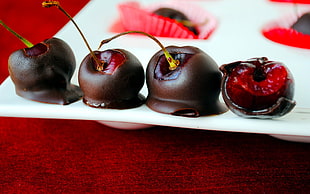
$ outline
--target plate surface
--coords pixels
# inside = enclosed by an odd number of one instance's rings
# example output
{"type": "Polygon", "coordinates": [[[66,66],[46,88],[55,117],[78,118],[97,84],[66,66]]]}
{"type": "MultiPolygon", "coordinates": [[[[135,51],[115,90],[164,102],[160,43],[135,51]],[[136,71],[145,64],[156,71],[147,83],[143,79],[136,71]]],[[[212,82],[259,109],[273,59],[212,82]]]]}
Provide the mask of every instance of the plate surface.
{"type": "MultiPolygon", "coordinates": [[[[265,24],[282,16],[286,13],[293,12],[293,7],[262,0],[252,1],[243,0],[229,1],[212,0],[214,1],[192,1],[203,7],[217,18],[218,26],[208,40],[187,40],[159,38],[164,45],[172,45],[181,46],[189,45],[198,47],[210,55],[219,65],[239,60],[244,60],[255,57],[267,57],[271,60],[284,62],[292,72],[296,82],[295,91],[296,108],[292,112],[281,118],[272,120],[246,119],[237,116],[229,111],[223,114],[214,116],[194,118],[187,118],[167,115],[154,112],[144,105],[137,108],[125,110],[112,110],[91,108],[85,105],[81,101],[65,106],[40,103],[27,100],[17,96],[11,79],[7,78],[0,87],[0,116],[69,119],[76,119],[115,122],[135,124],[143,126],[154,125],[170,126],[206,130],[212,130],[253,133],[261,133],[292,138],[297,137],[303,137],[303,142],[310,141],[310,90],[309,86],[310,80],[309,74],[310,70],[309,60],[310,56],[310,50],[290,47],[278,44],[264,38],[261,31],[265,24]]],[[[93,0],[74,18],[86,36],[94,50],[98,47],[100,41],[113,35],[108,29],[118,17],[117,4],[124,1],[107,1],[93,0]],[[108,5],[109,9],[105,9],[108,5]]],[[[160,49],[153,41],[141,36],[129,35],[115,40],[104,46],[102,50],[109,48],[120,48],[127,49],[138,57],[145,67],[151,56],[160,49]]],[[[78,65],[88,53],[87,49],[78,33],[72,24],[69,23],[54,36],[64,39],[72,48],[76,56],[78,65]]],[[[77,69],[71,81],[77,85],[77,69]]],[[[147,90],[145,85],[141,92],[147,96],[147,90]]],[[[153,1],[140,1],[146,5],[153,1]]],[[[307,9],[306,5],[301,9],[307,9]]]]}

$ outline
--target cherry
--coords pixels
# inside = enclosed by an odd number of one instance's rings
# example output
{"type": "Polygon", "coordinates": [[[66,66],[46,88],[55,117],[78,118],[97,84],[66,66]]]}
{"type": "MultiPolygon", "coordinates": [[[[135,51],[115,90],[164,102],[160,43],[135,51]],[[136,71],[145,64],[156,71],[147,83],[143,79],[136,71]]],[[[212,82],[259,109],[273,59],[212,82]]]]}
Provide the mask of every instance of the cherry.
{"type": "Polygon", "coordinates": [[[174,59],[179,61],[179,65],[173,69],[169,68],[169,63],[165,60],[164,51],[158,51],[149,61],[146,72],[146,82],[148,89],[148,94],[146,104],[149,108],[157,112],[179,116],[192,117],[219,114],[225,112],[227,109],[218,100],[220,92],[221,74],[215,61],[207,54],[198,48],[189,46],[180,47],[174,46],[170,46],[165,48],[174,58],[174,59]]]}
{"type": "Polygon", "coordinates": [[[79,71],[78,77],[80,86],[84,93],[83,101],[86,105],[97,108],[103,108],[124,109],[137,107],[144,103],[145,98],[139,93],[144,83],[144,70],[139,60],[131,53],[122,49],[110,49],[112,50],[98,51],[94,52],[98,59],[104,62],[104,66],[98,69],[97,65],[89,53],[82,61],[79,71]]]}
{"type": "Polygon", "coordinates": [[[9,56],[8,65],[10,76],[15,86],[16,94],[24,98],[35,101],[56,104],[69,104],[78,100],[82,97],[82,92],[78,86],[71,84],[71,78],[76,67],[75,57],[69,45],[62,40],[57,38],[53,38],[47,39],[40,43],[34,45],[11,29],[0,20],[0,24],[22,41],[27,47],[27,48],[16,50],[9,56]]]}
{"type": "Polygon", "coordinates": [[[147,33],[139,31],[128,31],[116,35],[109,39],[103,40],[100,45],[99,48],[103,45],[118,37],[131,33],[138,33],[147,36],[156,42],[162,49],[154,55],[150,61],[147,68],[146,75],[147,77],[146,82],[148,89],[148,94],[146,104],[149,108],[157,112],[175,115],[179,116],[196,117],[204,115],[219,114],[224,112],[227,110],[218,100],[220,91],[221,73],[213,59],[201,50],[195,47],[179,47],[173,46],[165,47],[153,36],[147,33]]]}
{"type": "Polygon", "coordinates": [[[35,45],[30,48],[25,48],[24,51],[25,49],[25,54],[30,57],[33,56],[38,56],[47,52],[49,45],[46,44],[42,42],[43,43],[39,43],[35,45]]]}
{"type": "Polygon", "coordinates": [[[310,13],[306,13],[302,15],[291,27],[293,29],[304,34],[310,35],[310,13]]]}
{"type": "Polygon", "coordinates": [[[270,61],[265,57],[260,58],[255,58],[244,61],[239,61],[223,65],[220,68],[224,75],[222,81],[222,94],[225,102],[230,110],[240,116],[246,117],[267,118],[273,118],[283,116],[292,110],[295,105],[295,101],[293,101],[294,91],[294,81],[291,73],[285,65],[279,62],[270,61]]]}
{"type": "MultiPolygon", "coordinates": [[[[108,51],[100,52],[95,52],[96,57],[101,61],[104,61],[102,69],[98,69],[97,70],[103,73],[108,74],[112,74],[116,69],[117,68],[124,63],[126,59],[122,52],[115,50],[106,50],[108,51]]],[[[98,66],[96,65],[94,65],[95,70],[96,68],[98,68],[98,66]]]]}
{"type": "MultiPolygon", "coordinates": [[[[170,80],[177,79],[178,75],[179,76],[181,68],[178,68],[174,70],[172,70],[169,68],[169,64],[166,59],[164,55],[163,55],[159,58],[158,63],[163,64],[155,67],[154,74],[155,79],[162,80],[170,80]]],[[[179,61],[181,66],[185,63],[191,58],[193,54],[179,53],[170,53],[173,58],[179,61]]]]}
{"type": "Polygon", "coordinates": [[[185,14],[177,10],[171,8],[167,8],[163,7],[165,8],[160,8],[154,11],[153,13],[156,15],[157,15],[168,18],[175,20],[180,23],[189,30],[193,32],[196,35],[200,34],[199,33],[196,27],[196,25],[191,22],[185,14]]]}
{"type": "MultiPolygon", "coordinates": [[[[144,70],[139,60],[131,53],[122,49],[112,49],[104,51],[93,51],[90,47],[85,37],[73,19],[60,5],[59,1],[45,1],[42,5],[47,8],[55,6],[67,16],[73,23],[81,35],[90,53],[84,58],[80,66],[78,76],[79,84],[84,94],[83,101],[86,105],[97,108],[125,109],[139,106],[144,103],[145,97],[139,93],[144,83],[144,70]]],[[[104,43],[102,41],[100,48],[104,43]]]]}

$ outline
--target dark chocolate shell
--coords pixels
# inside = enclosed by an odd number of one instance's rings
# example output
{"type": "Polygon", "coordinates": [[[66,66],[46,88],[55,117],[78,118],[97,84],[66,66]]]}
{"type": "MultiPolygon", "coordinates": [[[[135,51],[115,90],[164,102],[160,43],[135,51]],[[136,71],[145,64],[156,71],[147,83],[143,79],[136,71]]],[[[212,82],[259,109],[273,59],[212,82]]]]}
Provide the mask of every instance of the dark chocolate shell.
{"type": "Polygon", "coordinates": [[[157,52],[151,59],[146,70],[146,82],[148,89],[148,94],[146,104],[149,108],[157,112],[180,116],[195,117],[207,115],[213,115],[222,113],[227,110],[219,100],[221,78],[221,74],[215,61],[200,49],[193,47],[179,47],[171,46],[166,48],[172,56],[180,61],[180,65],[174,70],[170,71],[168,68],[168,64],[162,51],[157,52]]]}
{"type": "MultiPolygon", "coordinates": [[[[256,58],[250,59],[246,61],[237,61],[232,63],[221,65],[220,70],[224,73],[221,85],[222,90],[222,94],[224,101],[229,109],[234,113],[239,116],[246,118],[259,118],[266,119],[277,118],[285,115],[291,111],[295,107],[296,103],[293,99],[294,93],[294,85],[293,76],[287,68],[287,73],[286,84],[279,89],[276,93],[264,96],[256,95],[258,96],[248,96],[244,94],[237,97],[239,101],[244,102],[249,101],[245,104],[251,104],[256,106],[256,108],[246,107],[235,102],[228,92],[228,83],[229,78],[236,67],[240,65],[246,65],[248,64],[254,66],[255,63],[261,63],[265,65],[272,64],[280,64],[284,66],[285,65],[279,62],[270,61],[265,57],[260,58],[256,58]],[[279,94],[282,94],[282,96],[278,97],[279,94]]],[[[233,91],[237,90],[235,87],[233,91]]],[[[240,72],[237,69],[236,72],[240,72]]],[[[274,82],[270,82],[271,85],[274,82]]]]}
{"type": "Polygon", "coordinates": [[[87,55],[82,62],[79,71],[79,83],[81,88],[84,93],[83,101],[86,105],[97,108],[125,109],[137,107],[143,104],[145,100],[145,97],[139,93],[141,89],[144,84],[145,79],[144,70],[141,63],[134,55],[127,51],[122,49],[114,49],[112,50],[108,50],[101,52],[95,51],[96,56],[104,55],[104,52],[112,52],[121,55],[123,59],[122,63],[115,69],[111,72],[98,72],[91,57],[91,55],[87,55]]]}
{"type": "Polygon", "coordinates": [[[16,51],[11,54],[9,58],[8,65],[10,76],[15,86],[16,94],[30,100],[54,104],[69,104],[82,98],[82,92],[79,87],[70,83],[73,74],[76,67],[76,63],[74,54],[69,45],[62,40],[57,38],[51,38],[30,48],[22,49],[16,51]]]}

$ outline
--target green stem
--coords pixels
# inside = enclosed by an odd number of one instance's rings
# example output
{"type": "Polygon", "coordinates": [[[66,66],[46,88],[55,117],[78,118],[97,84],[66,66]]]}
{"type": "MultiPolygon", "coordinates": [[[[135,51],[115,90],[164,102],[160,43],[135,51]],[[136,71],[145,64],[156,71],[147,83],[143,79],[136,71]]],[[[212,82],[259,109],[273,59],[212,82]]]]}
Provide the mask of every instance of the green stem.
{"type": "Polygon", "coordinates": [[[29,48],[33,47],[34,45],[26,39],[24,38],[9,27],[1,20],[0,19],[0,24],[10,32],[14,35],[20,40],[29,48]]]}

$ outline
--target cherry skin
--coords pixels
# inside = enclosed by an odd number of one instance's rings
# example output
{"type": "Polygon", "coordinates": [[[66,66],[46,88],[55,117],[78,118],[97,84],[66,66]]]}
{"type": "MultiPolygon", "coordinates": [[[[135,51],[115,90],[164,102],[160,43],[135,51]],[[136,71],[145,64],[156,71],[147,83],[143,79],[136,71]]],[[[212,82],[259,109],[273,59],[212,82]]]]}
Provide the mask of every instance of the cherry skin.
{"type": "Polygon", "coordinates": [[[219,114],[224,112],[227,110],[218,100],[220,91],[221,75],[217,65],[213,59],[201,50],[195,47],[188,46],[184,47],[170,46],[166,48],[173,57],[180,62],[177,68],[173,70],[169,69],[169,65],[162,51],[157,52],[150,60],[146,71],[146,82],[148,89],[148,94],[146,104],[149,108],[157,112],[179,116],[192,117],[219,114]]]}
{"type": "Polygon", "coordinates": [[[16,93],[20,96],[30,100],[55,104],[69,104],[82,98],[82,92],[78,86],[71,84],[71,79],[76,67],[75,57],[69,45],[62,40],[57,38],[51,38],[44,41],[33,46],[32,47],[18,50],[12,53],[9,58],[8,65],[10,76],[15,86],[16,93]]]}
{"type": "Polygon", "coordinates": [[[199,33],[195,26],[186,24],[187,23],[191,23],[187,16],[181,12],[177,10],[170,8],[160,8],[156,10],[153,13],[156,15],[162,16],[168,18],[175,20],[178,22],[182,23],[184,27],[185,27],[196,35],[200,34],[199,33]]]}
{"type": "Polygon", "coordinates": [[[258,118],[274,118],[282,116],[291,111],[296,104],[293,100],[294,92],[294,80],[291,73],[288,68],[279,62],[271,61],[264,57],[260,58],[255,58],[245,61],[239,61],[232,63],[223,65],[219,68],[224,74],[222,82],[222,94],[225,102],[230,110],[240,116],[258,118]]]}
{"type": "Polygon", "coordinates": [[[101,61],[103,61],[102,67],[99,68],[97,64],[90,54],[85,57],[81,64],[78,76],[80,86],[84,94],[83,101],[86,105],[97,108],[124,109],[138,107],[144,103],[145,99],[139,92],[144,84],[144,70],[139,60],[134,55],[127,51],[122,49],[110,49],[112,50],[98,51],[94,51],[95,56],[101,61]]]}

